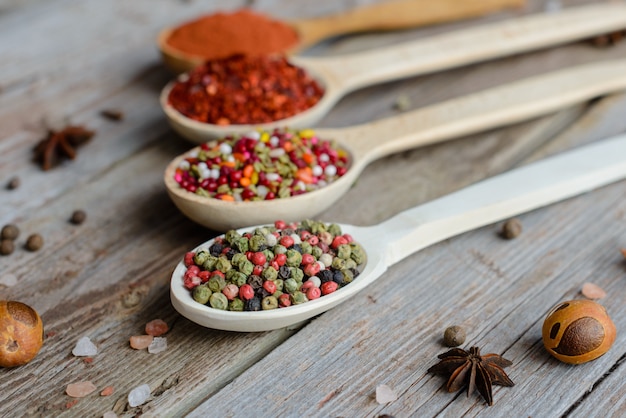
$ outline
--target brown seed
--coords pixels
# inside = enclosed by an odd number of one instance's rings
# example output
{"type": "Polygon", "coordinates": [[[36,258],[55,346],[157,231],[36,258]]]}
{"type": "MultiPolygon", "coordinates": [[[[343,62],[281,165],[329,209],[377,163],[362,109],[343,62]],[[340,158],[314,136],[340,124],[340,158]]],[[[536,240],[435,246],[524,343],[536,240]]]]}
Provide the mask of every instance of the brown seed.
{"type": "Polygon", "coordinates": [[[27,239],[26,244],[25,246],[27,250],[32,251],[38,251],[43,245],[43,238],[38,234],[31,234],[27,239]]]}
{"type": "Polygon", "coordinates": [[[518,218],[514,218],[507,221],[503,224],[501,232],[501,236],[506,239],[513,239],[520,235],[522,231],[522,225],[518,218]]]}
{"type": "Polygon", "coordinates": [[[587,282],[582,287],[581,292],[583,296],[589,299],[601,299],[606,297],[606,292],[600,287],[593,283],[587,282]]]}
{"type": "Polygon", "coordinates": [[[465,341],[466,337],[466,333],[462,327],[456,325],[447,328],[444,333],[444,344],[449,347],[456,347],[462,345],[465,341]]]}
{"type": "Polygon", "coordinates": [[[73,224],[78,225],[83,223],[86,219],[86,212],[83,210],[75,210],[72,214],[70,221],[73,224]]]}
{"type": "Polygon", "coordinates": [[[3,255],[8,255],[14,252],[14,243],[12,240],[8,239],[2,239],[0,242],[0,254],[3,255]]]}
{"type": "Polygon", "coordinates": [[[124,115],[122,111],[115,109],[105,109],[101,111],[101,115],[107,118],[108,119],[115,121],[121,121],[124,117],[124,115]]]}
{"type": "Polygon", "coordinates": [[[11,190],[15,189],[19,187],[21,182],[19,177],[15,176],[14,175],[8,182],[6,186],[7,189],[11,190]]]}
{"type": "Polygon", "coordinates": [[[14,224],[6,224],[2,229],[0,233],[0,238],[2,239],[15,240],[19,235],[19,228],[14,224]]]}

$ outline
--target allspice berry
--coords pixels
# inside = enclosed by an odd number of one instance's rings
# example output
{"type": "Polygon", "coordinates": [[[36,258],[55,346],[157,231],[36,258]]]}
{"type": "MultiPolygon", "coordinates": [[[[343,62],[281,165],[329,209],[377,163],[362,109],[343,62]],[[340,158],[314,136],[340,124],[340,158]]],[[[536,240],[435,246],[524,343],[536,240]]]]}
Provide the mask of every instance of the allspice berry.
{"type": "Polygon", "coordinates": [[[459,326],[456,325],[449,327],[445,330],[444,335],[444,344],[449,347],[456,347],[461,345],[465,342],[466,334],[463,328],[459,326]]]}
{"type": "Polygon", "coordinates": [[[26,244],[25,246],[27,250],[32,251],[38,251],[43,245],[43,238],[38,234],[31,234],[27,239],[26,244]]]}
{"type": "Polygon", "coordinates": [[[34,309],[23,303],[15,301],[0,301],[0,367],[13,367],[25,364],[32,360],[36,356],[43,344],[43,324],[39,315],[34,309]]]}
{"type": "Polygon", "coordinates": [[[7,239],[2,239],[0,242],[0,255],[8,255],[14,252],[14,244],[13,240],[7,239]]]}
{"type": "Polygon", "coordinates": [[[0,238],[2,239],[15,240],[19,235],[19,228],[14,224],[8,224],[4,226],[0,232],[0,238]]]}
{"type": "Polygon", "coordinates": [[[596,302],[589,300],[571,300],[560,303],[551,310],[544,321],[542,329],[542,337],[545,349],[553,356],[563,362],[571,364],[581,364],[596,359],[604,354],[609,350],[616,338],[616,328],[604,307],[596,302]]]}
{"type": "Polygon", "coordinates": [[[73,224],[78,225],[83,223],[86,219],[86,212],[83,210],[75,210],[72,214],[70,221],[73,224]]]}
{"type": "Polygon", "coordinates": [[[503,224],[502,229],[500,234],[503,238],[508,239],[513,239],[520,235],[522,231],[522,225],[519,219],[514,218],[507,221],[503,224]]]}

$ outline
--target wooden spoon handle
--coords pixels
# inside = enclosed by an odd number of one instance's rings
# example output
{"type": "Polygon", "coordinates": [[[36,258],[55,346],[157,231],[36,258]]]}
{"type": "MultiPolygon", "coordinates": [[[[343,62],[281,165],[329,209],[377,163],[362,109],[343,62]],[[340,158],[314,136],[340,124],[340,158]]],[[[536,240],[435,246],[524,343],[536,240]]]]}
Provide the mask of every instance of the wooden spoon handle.
{"type": "Polygon", "coordinates": [[[560,44],[626,28],[626,5],[620,2],[586,6],[568,9],[556,13],[540,14],[488,24],[435,36],[382,49],[338,57],[312,58],[297,58],[303,64],[326,74],[343,93],[362,87],[391,80],[433,72],[500,57],[560,44]]]}
{"type": "Polygon", "coordinates": [[[544,115],[562,108],[626,88],[626,59],[621,59],[583,65],[521,80],[436,104],[400,115],[361,125],[341,129],[335,134],[353,153],[356,169],[361,168],[373,160],[392,153],[447,140],[544,115]]]}
{"type": "Polygon", "coordinates": [[[502,220],[541,207],[557,202],[611,183],[626,178],[626,135],[621,135],[516,169],[480,182],[459,191],[403,212],[376,226],[368,229],[371,236],[387,244],[386,262],[389,266],[418,250],[464,232],[502,220]]]}
{"type": "Polygon", "coordinates": [[[317,18],[297,20],[289,22],[297,31],[299,35],[299,42],[298,49],[304,49],[326,38],[346,34],[371,30],[392,30],[464,19],[483,15],[511,7],[522,7],[526,0],[486,0],[478,1],[456,0],[393,0],[361,7],[346,12],[317,18]]]}

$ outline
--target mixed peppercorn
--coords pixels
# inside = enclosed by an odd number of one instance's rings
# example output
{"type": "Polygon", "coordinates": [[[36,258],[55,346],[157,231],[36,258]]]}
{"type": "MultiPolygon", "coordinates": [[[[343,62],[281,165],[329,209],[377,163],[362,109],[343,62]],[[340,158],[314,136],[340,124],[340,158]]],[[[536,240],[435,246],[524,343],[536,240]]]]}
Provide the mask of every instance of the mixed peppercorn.
{"type": "Polygon", "coordinates": [[[287,129],[277,129],[273,131],[255,131],[239,136],[231,136],[206,143],[193,151],[179,164],[174,176],[178,184],[187,191],[203,196],[231,201],[243,201],[266,200],[294,196],[318,189],[336,180],[347,172],[349,164],[348,153],[342,149],[333,141],[319,138],[313,130],[292,131],[287,129]]]}
{"type": "Polygon", "coordinates": [[[228,231],[225,235],[215,239],[209,247],[185,254],[184,263],[187,269],[183,276],[184,286],[191,291],[194,301],[217,309],[235,311],[255,311],[282,308],[307,302],[331,293],[353,281],[366,261],[365,250],[348,234],[343,234],[339,225],[307,220],[300,223],[287,224],[279,220],[272,226],[261,227],[242,234],[235,230],[228,231]]]}

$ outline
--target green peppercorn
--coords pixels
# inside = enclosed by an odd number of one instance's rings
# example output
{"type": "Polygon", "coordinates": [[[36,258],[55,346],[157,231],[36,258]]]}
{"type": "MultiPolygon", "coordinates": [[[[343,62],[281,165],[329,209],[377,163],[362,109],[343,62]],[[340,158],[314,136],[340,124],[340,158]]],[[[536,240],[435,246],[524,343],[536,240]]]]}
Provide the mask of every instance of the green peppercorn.
{"type": "Polygon", "coordinates": [[[25,246],[27,250],[32,251],[38,251],[43,245],[43,238],[38,234],[31,234],[27,239],[26,244],[25,246]]]}
{"type": "Polygon", "coordinates": [[[290,294],[292,294],[298,290],[299,289],[299,285],[297,281],[292,278],[290,278],[284,281],[283,290],[290,294]]]}
{"type": "Polygon", "coordinates": [[[283,292],[279,290],[277,290],[271,295],[274,296],[277,300],[283,293],[283,292]]]}
{"type": "Polygon", "coordinates": [[[241,252],[242,253],[246,253],[249,249],[249,241],[246,237],[241,237],[233,246],[233,248],[235,248],[241,252]]]}
{"type": "Polygon", "coordinates": [[[303,280],[304,276],[304,274],[303,270],[297,267],[289,267],[290,271],[290,277],[292,278],[301,284],[303,280]]]}
{"type": "Polygon", "coordinates": [[[247,276],[251,275],[253,271],[254,267],[253,263],[246,259],[245,261],[241,263],[238,267],[239,271],[247,276]]]}
{"type": "Polygon", "coordinates": [[[344,277],[344,284],[346,284],[352,282],[354,279],[354,275],[352,271],[348,269],[344,269],[340,271],[343,273],[344,277]]]}
{"type": "Polygon", "coordinates": [[[274,267],[270,266],[268,266],[263,270],[261,275],[263,279],[271,281],[275,281],[276,280],[278,276],[278,272],[274,267]]]}
{"type": "Polygon", "coordinates": [[[345,260],[349,259],[351,254],[351,247],[347,244],[341,244],[337,249],[337,257],[338,257],[345,260]]]}
{"type": "Polygon", "coordinates": [[[311,244],[305,241],[300,244],[302,254],[312,254],[313,248],[311,244]]]}
{"type": "Polygon", "coordinates": [[[334,236],[338,236],[343,235],[341,228],[338,224],[334,223],[328,227],[328,232],[332,234],[334,236]]]}
{"type": "Polygon", "coordinates": [[[244,302],[239,298],[237,297],[233,299],[233,300],[229,302],[228,306],[228,310],[233,311],[243,311],[244,309],[244,302]]]}
{"type": "Polygon", "coordinates": [[[14,224],[6,224],[2,229],[0,233],[0,238],[2,239],[15,240],[19,235],[19,228],[14,224]]]}
{"type": "Polygon", "coordinates": [[[350,245],[351,249],[351,253],[350,257],[359,265],[365,263],[366,259],[366,254],[362,247],[358,244],[354,242],[353,241],[350,245]]]}
{"type": "Polygon", "coordinates": [[[349,258],[351,259],[347,259],[345,265],[345,269],[350,269],[357,268],[357,264],[356,263],[353,259],[349,258]]]}
{"type": "Polygon", "coordinates": [[[287,248],[279,244],[276,244],[272,249],[272,250],[275,255],[282,254],[286,254],[287,250],[287,248]]]}
{"type": "Polygon", "coordinates": [[[267,242],[263,235],[253,235],[255,236],[251,237],[249,242],[250,250],[256,252],[260,251],[263,246],[268,244],[267,243],[267,242]]]}
{"type": "Polygon", "coordinates": [[[276,286],[277,291],[281,291],[283,290],[284,282],[282,279],[276,279],[274,282],[276,286]]]}
{"type": "Polygon", "coordinates": [[[308,299],[304,293],[300,291],[296,291],[291,295],[292,303],[295,305],[301,304],[306,302],[309,300],[308,299]]]}
{"type": "Polygon", "coordinates": [[[266,249],[261,252],[265,255],[267,261],[274,259],[273,258],[275,257],[274,253],[270,250],[268,249],[266,249]]]}
{"type": "Polygon", "coordinates": [[[226,282],[225,278],[220,275],[216,274],[213,274],[209,279],[207,283],[207,284],[209,288],[212,292],[219,292],[226,286],[226,282]]]}
{"type": "Polygon", "coordinates": [[[327,233],[326,225],[324,223],[320,222],[313,222],[311,226],[311,232],[316,235],[319,235],[323,233],[327,233]]]}
{"type": "Polygon", "coordinates": [[[341,270],[345,269],[346,262],[347,261],[338,257],[334,257],[332,262],[331,267],[336,270],[341,270]]]}
{"type": "Polygon", "coordinates": [[[235,253],[231,259],[231,265],[236,268],[240,269],[241,262],[242,263],[248,260],[245,254],[241,253],[235,253]]]}
{"type": "Polygon", "coordinates": [[[223,273],[225,273],[230,270],[232,266],[229,260],[226,258],[222,256],[223,257],[218,257],[218,259],[216,263],[215,268],[223,273]]]}
{"type": "Polygon", "coordinates": [[[196,286],[193,290],[193,299],[197,302],[202,304],[206,304],[208,302],[212,292],[206,284],[201,284],[203,285],[196,286]]]}
{"type": "Polygon", "coordinates": [[[206,260],[202,265],[203,269],[207,271],[211,271],[215,270],[215,267],[218,260],[218,258],[214,256],[210,255],[206,259],[206,260]]]}
{"type": "Polygon", "coordinates": [[[205,263],[207,259],[211,256],[208,250],[204,249],[200,249],[202,250],[197,251],[194,256],[193,258],[196,265],[201,266],[205,263]]]}
{"type": "Polygon", "coordinates": [[[323,251],[320,247],[316,246],[313,246],[312,249],[311,254],[317,259],[318,259],[323,255],[323,251]]]}
{"type": "Polygon", "coordinates": [[[263,310],[269,310],[278,308],[278,302],[277,298],[272,295],[271,295],[262,299],[262,301],[261,305],[263,310]]]}
{"type": "Polygon", "coordinates": [[[238,241],[242,236],[241,235],[237,230],[230,230],[226,232],[225,237],[226,241],[231,245],[238,241]]]}
{"type": "Polygon", "coordinates": [[[239,287],[240,287],[245,284],[246,284],[248,277],[247,275],[241,272],[236,272],[235,270],[231,270],[231,271],[235,271],[231,280],[231,282],[239,287]]]}
{"type": "Polygon", "coordinates": [[[295,267],[300,266],[300,265],[302,261],[302,255],[297,251],[292,249],[288,249],[286,253],[287,260],[286,261],[286,265],[290,267],[295,267]]]}
{"type": "Polygon", "coordinates": [[[228,309],[228,300],[225,295],[219,292],[215,293],[214,293],[210,296],[209,301],[211,307],[217,309],[224,310],[228,309]]]}

